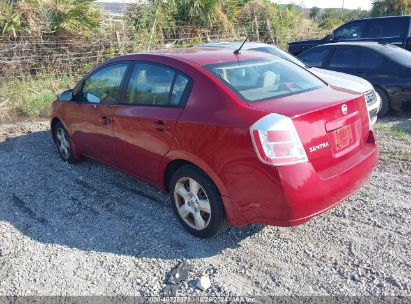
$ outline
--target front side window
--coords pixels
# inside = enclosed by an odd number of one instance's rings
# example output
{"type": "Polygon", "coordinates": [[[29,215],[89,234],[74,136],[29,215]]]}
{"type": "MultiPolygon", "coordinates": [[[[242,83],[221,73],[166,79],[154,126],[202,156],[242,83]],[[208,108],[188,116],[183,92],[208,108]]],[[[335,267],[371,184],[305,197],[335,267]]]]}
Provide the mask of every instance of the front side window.
{"type": "Polygon", "coordinates": [[[313,49],[303,53],[299,58],[306,64],[310,66],[318,67],[322,66],[325,60],[329,54],[331,49],[323,48],[315,48],[313,49]]]}
{"type": "Polygon", "coordinates": [[[91,76],[85,80],[82,91],[81,98],[83,102],[98,103],[112,103],[116,102],[118,96],[120,91],[120,86],[125,73],[127,69],[128,65],[127,63],[122,63],[120,64],[114,64],[104,68],[98,71],[91,76]]]}
{"type": "Polygon", "coordinates": [[[292,63],[282,59],[268,58],[256,59],[239,62],[233,62],[213,64],[204,67],[217,77],[235,93],[248,102],[253,102],[293,95],[320,88],[325,86],[324,83],[304,69],[292,63]]]}
{"type": "Polygon", "coordinates": [[[366,21],[354,21],[356,22],[351,22],[344,25],[334,31],[334,38],[337,40],[353,39],[362,38],[363,36],[364,29],[366,24],[366,21]]]}
{"type": "Polygon", "coordinates": [[[381,62],[381,57],[373,51],[363,48],[355,48],[338,48],[335,53],[330,63],[330,67],[343,68],[356,68],[360,70],[371,70],[376,68],[381,62]]]}

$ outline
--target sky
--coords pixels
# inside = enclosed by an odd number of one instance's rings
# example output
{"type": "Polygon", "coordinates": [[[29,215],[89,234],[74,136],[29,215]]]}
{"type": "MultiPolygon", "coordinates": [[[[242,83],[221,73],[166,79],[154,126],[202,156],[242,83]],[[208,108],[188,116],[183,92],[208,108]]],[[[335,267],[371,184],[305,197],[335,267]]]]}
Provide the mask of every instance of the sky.
{"type": "MultiPolygon", "coordinates": [[[[308,8],[315,6],[322,8],[341,8],[342,6],[343,0],[276,0],[276,2],[283,4],[287,4],[292,3],[300,5],[303,4],[302,6],[308,8]]],[[[371,0],[344,0],[344,8],[351,9],[361,8],[367,10],[371,9],[371,0]]]]}

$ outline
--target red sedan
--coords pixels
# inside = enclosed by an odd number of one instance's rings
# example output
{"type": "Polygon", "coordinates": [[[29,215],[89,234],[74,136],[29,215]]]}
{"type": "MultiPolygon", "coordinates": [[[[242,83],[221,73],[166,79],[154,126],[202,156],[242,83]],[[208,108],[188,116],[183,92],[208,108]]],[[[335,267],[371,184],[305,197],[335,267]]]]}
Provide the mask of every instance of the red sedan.
{"type": "Polygon", "coordinates": [[[220,231],[226,221],[236,227],[249,223],[257,223],[281,226],[298,225],[336,205],[359,187],[372,171],[377,162],[378,152],[374,134],[371,128],[364,95],[328,86],[311,73],[286,60],[262,53],[243,51],[238,54],[226,49],[179,49],[152,53],[124,55],[104,62],[83,78],[74,89],[63,92],[53,104],[51,127],[53,138],[64,161],[71,163],[83,157],[95,159],[148,182],[164,191],[170,192],[172,206],[179,221],[190,232],[200,237],[210,237],[220,231]]]}

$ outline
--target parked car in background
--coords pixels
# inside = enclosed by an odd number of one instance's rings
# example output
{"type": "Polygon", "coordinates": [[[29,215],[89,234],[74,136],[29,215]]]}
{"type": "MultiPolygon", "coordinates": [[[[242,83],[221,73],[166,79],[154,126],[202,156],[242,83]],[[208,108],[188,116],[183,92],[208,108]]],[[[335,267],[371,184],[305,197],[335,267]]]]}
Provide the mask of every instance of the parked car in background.
{"type": "MultiPolygon", "coordinates": [[[[243,45],[242,49],[252,50],[270,54],[286,59],[306,69],[327,83],[334,86],[358,92],[364,94],[367,102],[367,106],[372,124],[374,124],[377,120],[377,115],[381,105],[381,98],[369,82],[359,77],[348,74],[312,67],[303,62],[298,58],[275,46],[263,43],[252,42],[248,42],[243,45]]],[[[240,42],[220,42],[216,43],[209,43],[201,45],[199,47],[216,48],[226,48],[234,50],[239,48],[242,43],[240,42]]]]}
{"type": "Polygon", "coordinates": [[[391,44],[411,51],[411,16],[392,16],[388,17],[369,18],[351,21],[344,24],[322,39],[314,40],[306,40],[289,43],[288,50],[291,54],[297,55],[313,47],[330,43],[348,41],[372,41],[391,44]]]}
{"type": "Polygon", "coordinates": [[[306,64],[317,67],[359,76],[369,81],[381,97],[382,103],[380,115],[385,115],[391,109],[398,111],[411,111],[411,53],[401,48],[391,45],[382,44],[374,42],[344,42],[324,45],[313,48],[299,55],[299,58],[306,64]]]}
{"type": "Polygon", "coordinates": [[[378,149],[370,123],[364,95],[329,86],[303,68],[286,60],[263,53],[243,50],[238,56],[232,50],[191,48],[121,56],[104,62],[82,79],[73,90],[64,91],[53,104],[51,124],[52,135],[62,159],[67,162],[73,162],[83,156],[98,160],[144,180],[170,193],[171,204],[177,218],[188,231],[199,237],[209,237],[219,232],[226,220],[235,226],[253,223],[283,226],[291,226],[301,224],[334,206],[353,192],[365,181],[375,166],[378,158],[378,149]]]}

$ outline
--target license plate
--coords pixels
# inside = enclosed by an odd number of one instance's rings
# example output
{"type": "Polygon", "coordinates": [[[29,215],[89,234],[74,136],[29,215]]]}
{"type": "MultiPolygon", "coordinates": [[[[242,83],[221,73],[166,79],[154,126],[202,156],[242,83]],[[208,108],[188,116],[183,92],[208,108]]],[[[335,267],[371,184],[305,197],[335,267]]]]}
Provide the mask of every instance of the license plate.
{"type": "Polygon", "coordinates": [[[334,131],[334,136],[336,144],[337,150],[340,150],[350,145],[352,141],[352,137],[351,126],[349,125],[342,127],[334,131]]]}

